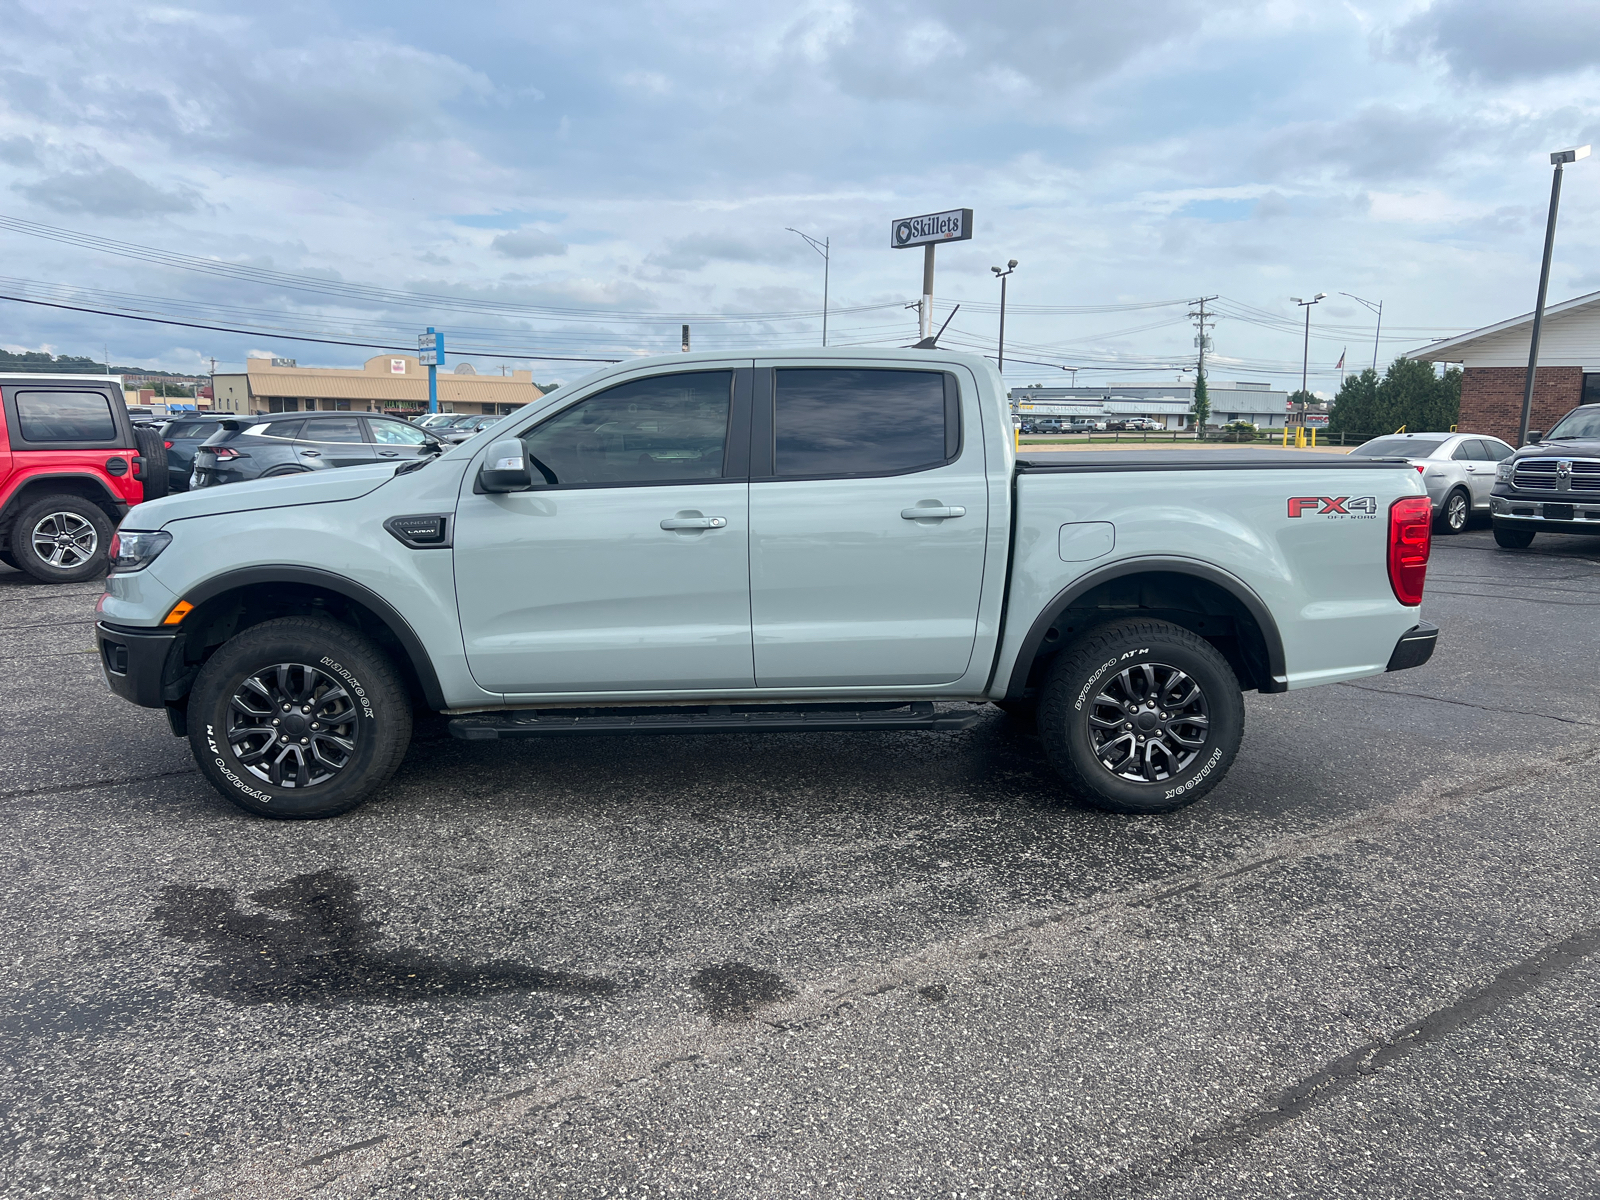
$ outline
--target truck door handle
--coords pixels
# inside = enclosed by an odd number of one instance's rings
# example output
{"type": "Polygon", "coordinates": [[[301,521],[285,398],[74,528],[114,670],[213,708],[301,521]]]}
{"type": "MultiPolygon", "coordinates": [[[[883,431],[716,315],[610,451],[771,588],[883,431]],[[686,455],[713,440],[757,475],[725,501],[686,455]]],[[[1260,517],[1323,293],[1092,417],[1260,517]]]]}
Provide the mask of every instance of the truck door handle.
{"type": "Polygon", "coordinates": [[[312,457],[319,457],[321,456],[320,452],[312,450],[303,450],[300,452],[303,456],[312,457]]]}
{"type": "Polygon", "coordinates": [[[967,514],[964,506],[928,506],[926,507],[909,507],[901,510],[900,516],[904,519],[909,520],[945,519],[958,518],[967,514]]]}
{"type": "Polygon", "coordinates": [[[713,517],[699,516],[695,517],[676,517],[664,519],[660,522],[660,529],[667,530],[721,529],[727,525],[727,519],[723,517],[711,516],[713,517]]]}

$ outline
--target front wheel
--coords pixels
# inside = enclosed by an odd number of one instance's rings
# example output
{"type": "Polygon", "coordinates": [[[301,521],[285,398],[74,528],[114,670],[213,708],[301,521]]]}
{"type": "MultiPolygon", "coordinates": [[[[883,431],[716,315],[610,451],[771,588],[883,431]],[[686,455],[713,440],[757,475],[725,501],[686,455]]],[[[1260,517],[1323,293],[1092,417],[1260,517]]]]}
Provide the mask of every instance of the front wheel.
{"type": "Polygon", "coordinates": [[[50,583],[78,582],[103,574],[106,570],[109,546],[113,531],[111,521],[96,504],[79,496],[67,494],[47,497],[29,506],[19,514],[11,530],[11,553],[20,569],[41,582],[50,583]]]}
{"type": "Polygon", "coordinates": [[[1161,621],[1130,621],[1106,626],[1059,656],[1049,675],[1040,707],[1039,732],[1048,759],[1070,790],[1087,803],[1109,811],[1132,814],[1169,812],[1190,804],[1211,790],[1229,771],[1242,737],[1243,704],[1238,681],[1226,659],[1209,642],[1178,626],[1161,621]]]}
{"type": "Polygon", "coordinates": [[[189,739],[199,769],[222,795],[254,815],[283,819],[325,818],[351,810],[369,798],[396,771],[410,741],[412,720],[409,698],[391,661],[373,642],[349,627],[325,618],[287,617],[251,627],[224,644],[205,664],[195,681],[188,708],[189,739]]]}
{"type": "Polygon", "coordinates": [[[1527,548],[1535,538],[1535,531],[1526,529],[1510,528],[1496,524],[1493,531],[1496,544],[1501,547],[1518,549],[1527,548]]]}

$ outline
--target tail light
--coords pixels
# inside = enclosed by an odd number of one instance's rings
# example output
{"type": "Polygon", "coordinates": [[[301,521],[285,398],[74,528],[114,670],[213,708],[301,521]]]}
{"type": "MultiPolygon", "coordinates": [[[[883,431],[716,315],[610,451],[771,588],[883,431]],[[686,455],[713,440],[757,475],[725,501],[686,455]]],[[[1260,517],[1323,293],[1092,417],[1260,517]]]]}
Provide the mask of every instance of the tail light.
{"type": "Polygon", "coordinates": [[[1402,605],[1414,608],[1422,603],[1426,570],[1431,548],[1432,510],[1430,500],[1424,496],[1414,496],[1395,500],[1390,509],[1388,556],[1388,571],[1393,592],[1402,605]]]}
{"type": "Polygon", "coordinates": [[[217,460],[222,461],[228,461],[240,458],[245,456],[238,451],[232,448],[224,446],[208,448],[217,460]]]}
{"type": "Polygon", "coordinates": [[[174,443],[170,440],[164,440],[164,447],[169,450],[173,448],[174,443]]]}
{"type": "Polygon", "coordinates": [[[1415,468],[1419,474],[1425,473],[1426,466],[1422,464],[1416,464],[1415,468]]]}

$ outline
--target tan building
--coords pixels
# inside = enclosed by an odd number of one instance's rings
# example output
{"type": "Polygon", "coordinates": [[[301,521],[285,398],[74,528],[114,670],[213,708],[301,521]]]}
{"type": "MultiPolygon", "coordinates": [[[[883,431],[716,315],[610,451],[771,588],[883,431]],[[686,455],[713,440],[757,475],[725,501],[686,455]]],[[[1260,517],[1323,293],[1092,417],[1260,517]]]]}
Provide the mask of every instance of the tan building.
{"type": "MultiPolygon", "coordinates": [[[[372,357],[360,369],[300,368],[290,359],[249,358],[246,373],[216,374],[213,411],[247,413],[310,411],[356,411],[383,412],[406,417],[426,411],[428,402],[428,373],[416,355],[397,353],[372,357]]],[[[533,384],[531,370],[518,370],[509,375],[477,375],[469,364],[459,364],[454,371],[441,370],[436,381],[440,411],[503,416],[540,397],[541,391],[533,384]]]]}

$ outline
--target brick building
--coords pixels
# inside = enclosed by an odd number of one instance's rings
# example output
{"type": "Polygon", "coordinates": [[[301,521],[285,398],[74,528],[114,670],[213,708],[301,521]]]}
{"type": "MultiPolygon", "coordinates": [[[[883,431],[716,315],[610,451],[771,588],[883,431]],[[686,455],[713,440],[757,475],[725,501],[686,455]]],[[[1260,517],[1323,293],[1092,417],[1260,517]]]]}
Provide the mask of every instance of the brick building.
{"type": "MultiPolygon", "coordinates": [[[[1460,364],[1463,368],[1459,429],[1464,432],[1488,433],[1516,445],[1533,321],[1530,313],[1412,351],[1408,357],[1425,361],[1460,364]]],[[[1540,340],[1540,354],[1530,418],[1530,428],[1547,431],[1561,416],[1580,403],[1600,403],[1600,291],[1547,307],[1540,340]]]]}

